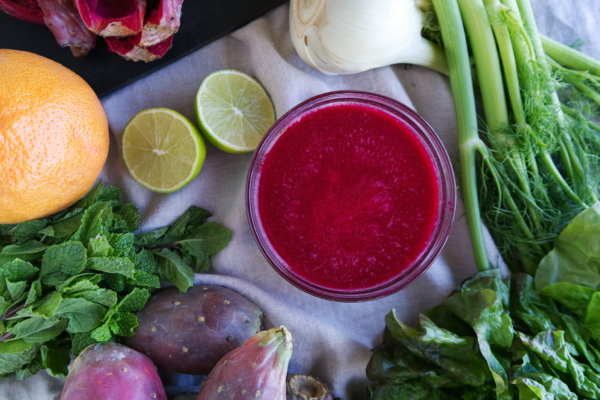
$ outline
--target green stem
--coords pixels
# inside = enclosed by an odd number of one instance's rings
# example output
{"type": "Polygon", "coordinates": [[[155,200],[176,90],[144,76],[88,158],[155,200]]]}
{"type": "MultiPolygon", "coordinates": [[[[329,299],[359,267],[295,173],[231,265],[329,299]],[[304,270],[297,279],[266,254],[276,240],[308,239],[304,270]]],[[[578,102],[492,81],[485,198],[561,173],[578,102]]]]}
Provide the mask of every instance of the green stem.
{"type": "Polygon", "coordinates": [[[586,84],[584,79],[580,77],[568,74],[564,74],[563,77],[564,80],[576,88],[586,96],[592,100],[600,106],[600,94],[588,85],[586,84]]]}
{"type": "Polygon", "coordinates": [[[485,245],[477,192],[476,165],[476,152],[479,146],[483,145],[478,135],[478,126],[474,95],[472,85],[471,67],[467,48],[467,44],[459,9],[455,0],[433,0],[434,7],[437,15],[445,47],[446,57],[448,62],[451,87],[454,100],[456,113],[461,164],[461,176],[463,195],[468,225],[477,268],[480,272],[489,269],[490,265],[485,245]]]}
{"type": "MultiPolygon", "coordinates": [[[[577,112],[569,107],[563,104],[561,104],[561,108],[565,114],[566,114],[576,119],[579,117],[577,112]]],[[[600,125],[599,125],[594,122],[590,120],[587,120],[587,123],[590,129],[594,130],[599,133],[600,133],[600,125]]]]}
{"type": "Polygon", "coordinates": [[[550,38],[540,35],[545,53],[552,58],[565,67],[575,70],[582,71],[587,71],[592,74],[600,76],[600,61],[586,55],[576,50],[550,38]]]}

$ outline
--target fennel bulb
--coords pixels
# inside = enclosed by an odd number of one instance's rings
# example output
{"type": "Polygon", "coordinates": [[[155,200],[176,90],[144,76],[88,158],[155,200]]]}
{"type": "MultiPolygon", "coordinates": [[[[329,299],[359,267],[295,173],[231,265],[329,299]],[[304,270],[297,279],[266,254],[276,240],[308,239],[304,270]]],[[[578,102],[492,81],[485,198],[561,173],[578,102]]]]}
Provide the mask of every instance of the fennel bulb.
{"type": "Polygon", "coordinates": [[[300,57],[309,65],[321,72],[329,75],[358,73],[371,69],[398,63],[406,63],[422,65],[448,75],[448,68],[444,52],[440,47],[421,36],[425,12],[420,7],[423,0],[292,0],[290,8],[290,31],[293,44],[300,57]]]}

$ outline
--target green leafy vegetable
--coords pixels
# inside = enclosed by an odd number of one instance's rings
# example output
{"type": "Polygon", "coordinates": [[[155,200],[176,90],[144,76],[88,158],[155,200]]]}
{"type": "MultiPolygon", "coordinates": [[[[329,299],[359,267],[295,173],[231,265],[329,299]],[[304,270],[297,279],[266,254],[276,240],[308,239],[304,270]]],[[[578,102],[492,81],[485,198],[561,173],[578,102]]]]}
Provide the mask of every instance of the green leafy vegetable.
{"type": "Polygon", "coordinates": [[[202,272],[210,267],[210,256],[223,249],[231,239],[230,231],[214,223],[206,223],[211,214],[199,207],[191,207],[171,226],[140,234],[133,233],[138,227],[141,218],[134,205],[121,203],[119,189],[109,186],[102,188],[101,181],[81,200],[64,211],[44,219],[9,225],[0,225],[0,377],[13,375],[18,379],[24,379],[45,368],[49,374],[59,377],[66,376],[71,352],[75,357],[89,345],[114,340],[119,336],[131,336],[138,323],[135,313],[144,306],[152,290],[160,287],[160,279],[164,279],[185,292],[194,282],[193,268],[202,272]]]}

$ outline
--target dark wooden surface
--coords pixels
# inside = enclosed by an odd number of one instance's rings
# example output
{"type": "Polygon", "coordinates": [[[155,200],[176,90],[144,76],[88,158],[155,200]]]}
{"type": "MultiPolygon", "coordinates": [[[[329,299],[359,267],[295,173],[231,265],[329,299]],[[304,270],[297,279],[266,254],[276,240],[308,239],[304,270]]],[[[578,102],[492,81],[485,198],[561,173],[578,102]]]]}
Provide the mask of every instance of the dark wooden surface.
{"type": "Polygon", "coordinates": [[[185,0],[182,9],[181,26],[173,41],[173,46],[163,58],[149,63],[126,61],[119,56],[108,52],[104,40],[98,36],[96,48],[84,57],[74,58],[69,48],[60,48],[50,31],[43,25],[30,24],[9,16],[0,10],[0,48],[5,48],[29,51],[44,56],[60,63],[77,73],[87,81],[96,92],[101,97],[142,77],[239,28],[287,0],[185,0]]]}

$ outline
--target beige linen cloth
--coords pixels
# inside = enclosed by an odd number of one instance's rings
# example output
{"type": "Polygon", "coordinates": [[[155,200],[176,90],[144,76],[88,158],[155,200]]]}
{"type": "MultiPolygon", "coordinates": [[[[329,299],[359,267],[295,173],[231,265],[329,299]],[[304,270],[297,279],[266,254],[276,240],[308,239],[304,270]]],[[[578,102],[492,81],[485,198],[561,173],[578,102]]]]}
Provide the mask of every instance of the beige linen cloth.
{"type": "MultiPolygon", "coordinates": [[[[222,69],[236,69],[247,73],[261,81],[271,95],[279,117],[305,99],[325,92],[346,89],[369,91],[388,96],[415,108],[432,126],[441,138],[456,166],[459,157],[453,104],[447,77],[422,67],[397,65],[350,76],[326,76],[305,65],[297,55],[289,38],[288,5],[284,4],[258,20],[172,64],[102,99],[109,120],[111,137],[110,154],[101,176],[104,181],[121,188],[124,199],[136,205],[142,215],[141,231],[158,228],[171,223],[192,204],[213,212],[213,220],[233,230],[233,240],[226,249],[214,257],[212,274],[198,275],[195,282],[227,286],[251,299],[265,311],[267,327],[286,325],[292,333],[294,349],[289,371],[314,374],[326,382],[336,397],[349,400],[366,398],[365,367],[371,355],[370,349],[380,342],[386,314],[394,307],[403,321],[414,323],[420,311],[438,304],[465,279],[476,272],[462,204],[459,198],[455,223],[450,237],[440,257],[422,277],[405,290],[380,300],[365,303],[347,304],[325,301],[304,293],[282,279],[264,259],[250,232],[245,209],[245,181],[252,154],[234,155],[225,153],[209,145],[205,164],[197,178],[185,188],[173,194],[157,194],[140,187],[128,176],[120,157],[119,141],[125,124],[136,112],[153,107],[166,107],[179,111],[194,121],[194,99],[200,83],[211,72],[222,69]]],[[[580,50],[600,59],[600,0],[532,0],[540,31],[566,44],[582,38],[586,43],[580,50]]],[[[0,399],[47,400],[60,393],[64,380],[51,378],[44,371],[20,383],[11,378],[0,380],[0,399]]],[[[164,375],[168,393],[199,390],[199,378],[164,375]]],[[[495,261],[497,254],[490,239],[489,244],[491,257],[495,261]]],[[[194,24],[183,15],[182,24],[194,24]]]]}

